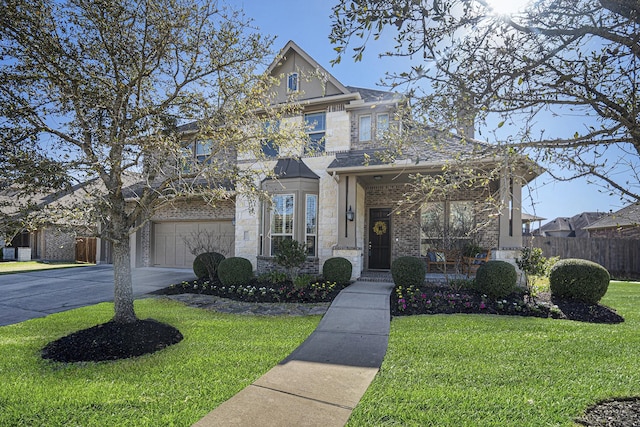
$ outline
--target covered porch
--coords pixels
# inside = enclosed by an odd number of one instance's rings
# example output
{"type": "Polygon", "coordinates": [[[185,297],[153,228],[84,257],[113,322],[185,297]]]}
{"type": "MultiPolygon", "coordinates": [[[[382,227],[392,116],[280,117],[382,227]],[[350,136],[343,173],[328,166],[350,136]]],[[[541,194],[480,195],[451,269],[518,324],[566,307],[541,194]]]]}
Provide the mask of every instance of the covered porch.
{"type": "MultiPolygon", "coordinates": [[[[362,166],[362,153],[359,166],[350,152],[342,160],[339,156],[327,170],[338,184],[337,200],[338,220],[338,242],[333,248],[333,256],[341,256],[350,260],[354,266],[354,272],[360,272],[362,280],[380,281],[391,280],[389,270],[394,259],[403,256],[426,258],[428,249],[443,249],[451,242],[429,238],[424,204],[402,204],[410,190],[411,176],[415,174],[437,174],[442,168],[442,163],[400,163],[362,166]]],[[[460,235],[459,247],[472,243],[491,251],[491,259],[501,259],[513,262],[522,247],[522,216],[521,201],[522,187],[537,175],[534,171],[515,175],[506,169],[500,176],[484,186],[466,189],[429,202],[441,204],[440,213],[442,221],[454,221],[464,208],[475,226],[482,223],[473,237],[460,235]],[[485,201],[488,197],[497,201],[488,212],[485,201]]],[[[448,278],[468,278],[463,272],[447,274],[429,271],[427,278],[434,283],[445,283],[448,278]]]]}

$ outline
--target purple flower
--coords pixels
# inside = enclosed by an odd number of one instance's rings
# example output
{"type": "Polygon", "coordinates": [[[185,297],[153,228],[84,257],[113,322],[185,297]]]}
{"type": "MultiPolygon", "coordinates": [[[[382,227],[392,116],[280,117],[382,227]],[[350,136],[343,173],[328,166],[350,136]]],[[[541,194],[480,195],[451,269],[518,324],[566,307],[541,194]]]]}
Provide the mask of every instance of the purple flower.
{"type": "Polygon", "coordinates": [[[480,302],[479,308],[481,309],[485,309],[486,307],[486,306],[484,302],[480,302]]]}

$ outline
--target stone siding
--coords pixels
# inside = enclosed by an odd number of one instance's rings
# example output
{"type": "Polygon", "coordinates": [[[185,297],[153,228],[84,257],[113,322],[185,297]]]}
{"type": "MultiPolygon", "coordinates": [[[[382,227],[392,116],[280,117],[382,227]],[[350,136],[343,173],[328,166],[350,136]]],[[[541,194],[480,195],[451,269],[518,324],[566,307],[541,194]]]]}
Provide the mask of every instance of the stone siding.
{"type": "Polygon", "coordinates": [[[75,241],[76,237],[75,233],[67,231],[61,231],[51,228],[45,228],[41,230],[43,246],[40,250],[41,259],[53,261],[75,261],[75,241]]]}

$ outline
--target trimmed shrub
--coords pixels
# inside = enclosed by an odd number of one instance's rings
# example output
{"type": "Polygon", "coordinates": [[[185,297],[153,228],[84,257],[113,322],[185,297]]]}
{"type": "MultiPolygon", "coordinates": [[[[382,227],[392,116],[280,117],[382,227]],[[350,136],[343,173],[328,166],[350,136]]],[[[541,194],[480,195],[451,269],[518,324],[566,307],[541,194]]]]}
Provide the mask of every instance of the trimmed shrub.
{"type": "Polygon", "coordinates": [[[219,253],[215,252],[206,252],[200,254],[194,259],[193,264],[193,270],[195,275],[200,279],[207,277],[214,281],[217,277],[217,273],[218,267],[221,261],[225,259],[225,256],[219,253]]]}
{"type": "Polygon", "coordinates": [[[306,244],[292,239],[284,239],[278,243],[275,255],[275,262],[279,265],[285,268],[288,272],[290,280],[294,281],[298,275],[299,268],[306,261],[306,244]]]}
{"type": "Polygon", "coordinates": [[[412,286],[421,286],[425,283],[426,267],[424,261],[415,257],[406,256],[395,259],[391,267],[391,271],[393,280],[396,286],[401,286],[405,287],[412,286]]]}
{"type": "Polygon", "coordinates": [[[476,274],[475,284],[476,288],[479,292],[483,293],[492,298],[503,298],[510,294],[515,290],[517,282],[517,273],[515,267],[511,264],[505,261],[495,260],[491,260],[479,267],[476,274]]]}
{"type": "Polygon", "coordinates": [[[322,274],[325,280],[330,282],[334,282],[338,284],[346,284],[350,282],[353,267],[350,261],[342,257],[334,257],[326,260],[323,266],[322,274]]]}
{"type": "Polygon", "coordinates": [[[218,267],[218,277],[223,286],[231,286],[246,285],[250,283],[253,278],[253,267],[251,263],[248,259],[240,257],[230,257],[221,261],[218,267]]]}
{"type": "Polygon", "coordinates": [[[608,289],[610,278],[609,272],[602,266],[594,262],[582,259],[564,259],[557,262],[552,268],[549,276],[550,288],[552,296],[569,299],[573,299],[592,304],[597,304],[606,293],[608,289]]]}

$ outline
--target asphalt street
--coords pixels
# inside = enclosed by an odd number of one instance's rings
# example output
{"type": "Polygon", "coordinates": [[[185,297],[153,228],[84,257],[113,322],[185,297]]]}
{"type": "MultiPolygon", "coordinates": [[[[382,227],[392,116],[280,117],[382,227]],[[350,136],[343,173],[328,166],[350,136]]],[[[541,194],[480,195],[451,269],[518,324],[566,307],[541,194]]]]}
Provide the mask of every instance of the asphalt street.
{"type": "MultiPolygon", "coordinates": [[[[11,274],[0,275],[0,326],[12,324],[35,318],[84,306],[113,301],[114,293],[113,265],[99,265],[11,274]]],[[[132,270],[134,297],[139,297],[148,293],[185,280],[191,280],[195,278],[193,271],[188,269],[150,268],[138,268],[132,270]]]]}

